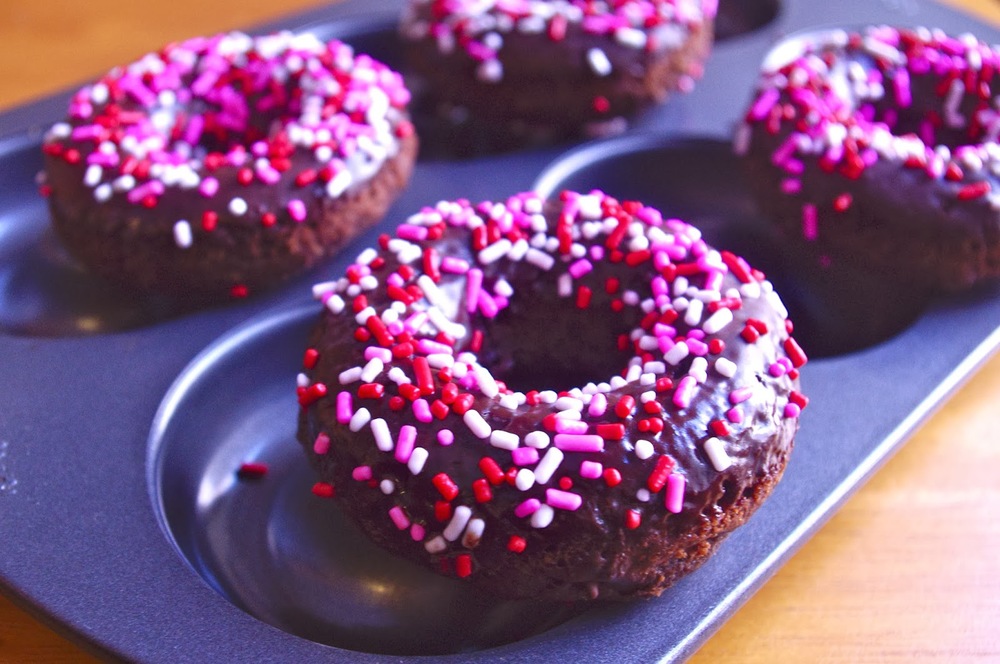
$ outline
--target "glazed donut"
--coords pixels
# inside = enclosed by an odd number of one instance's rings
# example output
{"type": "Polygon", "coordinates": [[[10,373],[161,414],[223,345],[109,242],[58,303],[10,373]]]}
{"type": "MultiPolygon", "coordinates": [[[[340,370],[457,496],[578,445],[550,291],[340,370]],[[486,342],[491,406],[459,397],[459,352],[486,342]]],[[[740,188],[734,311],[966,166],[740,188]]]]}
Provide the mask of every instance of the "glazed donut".
{"type": "Polygon", "coordinates": [[[861,32],[829,31],[792,38],[774,50],[765,62],[757,89],[735,141],[764,210],[801,246],[808,246],[822,261],[837,260],[875,270],[896,280],[936,291],[957,291],[1000,275],[1000,145],[1000,115],[992,87],[1000,61],[1000,51],[967,34],[954,39],[937,30],[872,27],[861,32]]]}
{"type": "Polygon", "coordinates": [[[42,193],[47,196],[54,229],[70,253],[93,272],[130,291],[160,293],[190,300],[218,300],[262,290],[316,264],[381,216],[410,177],[418,143],[405,108],[410,98],[399,73],[337,41],[325,44],[310,34],[280,33],[257,37],[235,32],[173,44],[113,71],[72,95],[67,118],[50,129],[43,141],[44,167],[42,193]]]}
{"type": "Polygon", "coordinates": [[[315,493],[338,498],[345,511],[381,546],[504,597],[573,600],[655,595],[704,561],[728,532],[745,521],[782,476],[805,399],[797,385],[806,356],[794,339],[781,300],[761,274],[735,255],[710,249],[695,228],[636,202],[620,202],[597,191],[584,195],[568,191],[549,203],[528,192],[497,203],[444,202],[416,213],[376,247],[363,252],[342,278],[314,286],[324,308],[309,341],[297,387],[300,409],[298,438],[320,477],[315,493]]]}
{"type": "Polygon", "coordinates": [[[452,108],[463,109],[476,118],[502,122],[517,121],[532,125],[578,130],[589,125],[618,124],[644,106],[664,100],[671,91],[689,91],[700,76],[711,48],[717,0],[615,0],[611,2],[524,0],[509,2],[482,2],[474,0],[408,0],[401,23],[401,32],[407,43],[410,68],[424,79],[432,97],[452,108]]]}

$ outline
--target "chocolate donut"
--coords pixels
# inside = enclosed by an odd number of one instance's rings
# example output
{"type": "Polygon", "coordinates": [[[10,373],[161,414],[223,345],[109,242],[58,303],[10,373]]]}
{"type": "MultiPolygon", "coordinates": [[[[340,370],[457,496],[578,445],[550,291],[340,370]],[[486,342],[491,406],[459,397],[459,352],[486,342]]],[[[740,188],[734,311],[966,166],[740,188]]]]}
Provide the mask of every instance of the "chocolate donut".
{"type": "Polygon", "coordinates": [[[314,265],[379,218],[409,179],[418,144],[405,108],[410,98],[399,73],[339,42],[323,43],[310,34],[281,33],[256,37],[235,32],[173,44],[113,71],[71,96],[68,118],[52,127],[43,140],[44,166],[43,192],[48,198],[53,226],[69,252],[93,272],[130,291],[160,293],[186,300],[218,300],[262,290],[314,265]]]}
{"type": "Polygon", "coordinates": [[[401,24],[412,70],[421,76],[432,97],[449,108],[465,110],[476,119],[507,123],[515,121],[534,126],[569,131],[618,124],[644,106],[664,100],[671,91],[689,91],[700,76],[712,42],[717,0],[615,0],[611,2],[524,0],[491,3],[468,0],[409,0],[401,24]]]}
{"type": "Polygon", "coordinates": [[[758,88],[735,140],[763,208],[800,247],[808,247],[822,261],[837,260],[867,268],[909,285],[937,291],[958,291],[1000,275],[1000,148],[1000,115],[992,87],[1000,60],[1000,51],[967,34],[954,39],[937,30],[872,27],[861,32],[827,31],[792,38],[775,48],[763,65],[758,88]]]}
{"type": "Polygon", "coordinates": [[[807,358],[793,337],[784,307],[768,281],[741,258],[709,248],[695,228],[636,202],[620,202],[597,191],[585,195],[569,192],[547,202],[528,192],[497,203],[444,202],[416,213],[376,247],[363,252],[342,278],[314,286],[323,311],[308,343],[297,388],[300,406],[298,438],[320,477],[313,491],[339,500],[344,509],[377,543],[407,558],[467,580],[498,596],[561,600],[618,599],[657,594],[702,563],[726,535],[749,517],[783,474],[805,399],[798,387],[798,373],[807,358]]]}

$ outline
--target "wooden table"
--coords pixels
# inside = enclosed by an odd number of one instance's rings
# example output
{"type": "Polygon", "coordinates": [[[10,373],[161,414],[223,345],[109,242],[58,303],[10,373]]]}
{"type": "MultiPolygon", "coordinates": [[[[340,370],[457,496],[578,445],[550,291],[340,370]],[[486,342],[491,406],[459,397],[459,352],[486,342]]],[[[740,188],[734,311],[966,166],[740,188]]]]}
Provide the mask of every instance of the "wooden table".
{"type": "MultiPolygon", "coordinates": [[[[790,561],[695,655],[693,662],[853,662],[1000,661],[1000,405],[1000,355],[984,366],[790,561]]],[[[151,0],[143,3],[126,0],[4,0],[0,13],[0,109],[26,102],[86,79],[171,40],[257,23],[323,2],[318,0],[214,0],[151,0]]],[[[0,661],[87,662],[88,654],[0,596],[0,661]]],[[[948,0],[953,3],[1000,24],[1000,0],[948,0]]]]}

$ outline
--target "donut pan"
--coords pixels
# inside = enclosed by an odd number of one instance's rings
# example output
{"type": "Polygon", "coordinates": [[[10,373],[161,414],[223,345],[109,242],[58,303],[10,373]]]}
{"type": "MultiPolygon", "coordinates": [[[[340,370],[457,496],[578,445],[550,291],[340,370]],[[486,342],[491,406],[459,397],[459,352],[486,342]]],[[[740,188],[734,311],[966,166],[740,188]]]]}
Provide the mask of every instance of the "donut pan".
{"type": "MultiPolygon", "coordinates": [[[[201,311],[185,311],[165,302],[123,301],[69,263],[48,229],[47,211],[35,188],[41,131],[62,115],[66,93],[0,114],[0,400],[0,590],[103,658],[150,662],[205,661],[404,661],[432,656],[447,661],[675,661],[692,653],[907,437],[914,428],[993,352],[1000,338],[1000,303],[996,286],[944,301],[888,290],[878,280],[834,266],[820,276],[778,245],[758,216],[727,141],[747,102],[760,60],[781,36],[814,28],[872,23],[935,26],[1000,42],[999,32],[951,9],[919,0],[722,0],[719,39],[700,85],[638,119],[623,136],[587,141],[500,146],[489,134],[423,125],[425,150],[412,182],[386,220],[324,267],[260,298],[201,311]],[[580,608],[475,597],[464,585],[396,561],[375,549],[339,517],[335,504],[310,495],[312,477],[294,440],[295,384],[306,332],[318,309],[309,296],[311,283],[341,270],[373,238],[419,206],[450,198],[491,199],[534,187],[540,191],[600,188],[620,198],[636,198],[702,226],[714,245],[740,251],[776,282],[796,321],[797,336],[813,358],[803,373],[803,389],[811,398],[785,479],[748,525],[732,534],[708,563],[655,600],[580,608]],[[267,462],[270,473],[254,481],[238,480],[235,470],[249,459],[267,462]]],[[[253,29],[291,28],[343,39],[405,71],[393,27],[396,2],[352,0],[253,29]]]]}

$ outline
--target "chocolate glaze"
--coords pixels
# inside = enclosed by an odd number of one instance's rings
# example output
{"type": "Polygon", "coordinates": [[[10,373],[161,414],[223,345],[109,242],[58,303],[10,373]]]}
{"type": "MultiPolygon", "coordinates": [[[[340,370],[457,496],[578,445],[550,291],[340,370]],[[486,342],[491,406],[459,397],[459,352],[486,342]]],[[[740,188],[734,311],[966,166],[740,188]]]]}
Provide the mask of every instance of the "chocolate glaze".
{"type": "MultiPolygon", "coordinates": [[[[671,92],[688,89],[700,75],[712,45],[714,12],[684,23],[675,23],[675,38],[654,48],[636,47],[617,40],[613,33],[597,34],[585,31],[579,22],[569,21],[561,38],[551,39],[547,28],[539,32],[527,32],[515,27],[508,30],[492,30],[503,35],[503,45],[496,56],[502,67],[502,76],[495,80],[486,80],[477,73],[482,61],[459,44],[447,52],[421,27],[435,20],[446,21],[435,2],[412,2],[404,16],[401,28],[411,69],[421,78],[431,95],[446,108],[461,108],[476,119],[500,123],[521,122],[533,127],[569,132],[630,116],[651,104],[663,102],[671,92]],[[610,72],[599,76],[587,62],[590,49],[600,49],[610,64],[610,72]]],[[[493,8],[488,11],[477,10],[478,17],[509,18],[507,11],[493,8]]],[[[480,39],[489,31],[484,30],[473,38],[480,39]]],[[[641,29],[649,35],[655,30],[641,29]]]]}
{"type": "Polygon", "coordinates": [[[779,92],[774,108],[785,109],[782,116],[754,117],[752,109],[737,140],[760,205],[795,243],[823,261],[835,260],[860,266],[910,287],[957,292],[1000,275],[1000,220],[997,131],[993,118],[992,72],[1000,61],[997,51],[980,42],[964,43],[937,32],[871,28],[860,34],[835,31],[792,38],[774,50],[788,55],[765,65],[755,100],[779,92]],[[828,137],[831,129],[848,128],[858,146],[834,157],[828,137]],[[856,87],[849,77],[858,70],[883,82],[875,91],[856,87]],[[816,231],[803,229],[806,206],[815,206],[816,231]],[[852,165],[853,153],[863,154],[864,168],[852,165]],[[788,153],[788,141],[799,141],[801,146],[788,153]],[[950,87],[956,79],[961,89],[956,96],[950,87]],[[799,191],[787,191],[788,183],[799,183],[799,191]],[[798,96],[807,89],[816,97],[798,96]],[[829,64],[817,68],[817,58],[829,64]]]}
{"type": "MultiPolygon", "coordinates": [[[[477,502],[472,484],[485,476],[480,461],[489,456],[503,471],[513,466],[511,453],[475,436],[454,411],[429,423],[417,423],[409,404],[396,412],[388,404],[397,387],[385,377],[395,365],[411,372],[412,358],[396,358],[373,380],[387,385],[383,399],[358,399],[358,384],[340,385],[337,377],[346,369],[366,365],[365,344],[354,340],[358,324],[349,302],[343,313],[323,312],[308,345],[318,352],[318,362],[304,372],[299,394],[318,383],[327,386],[326,397],[303,400],[298,437],[323,481],[332,484],[343,507],[379,544],[416,561],[465,577],[456,560],[465,554],[471,561],[470,581],[503,596],[572,600],[657,594],[705,560],[717,542],[746,519],[782,476],[798,421],[787,409],[790,399],[799,401],[797,369],[775,377],[768,369],[785,356],[786,322],[772,297],[746,297],[729,325],[713,336],[726,345],[719,355],[709,354],[708,377],[685,408],[673,404],[674,388],[656,394],[664,413],[644,413],[640,395],[652,388],[635,380],[605,391],[609,406],[601,416],[582,415],[592,434],[600,424],[623,424],[620,440],[605,440],[603,452],[568,452],[550,482],[522,491],[505,481],[491,486],[492,500],[477,502]],[[354,408],[368,407],[373,418],[385,418],[394,437],[404,423],[417,426],[416,446],[428,448],[426,465],[415,475],[390,452],[379,451],[367,425],[356,432],[337,422],[336,393],[344,389],[354,393],[354,408]],[[481,538],[463,544],[461,536],[441,552],[429,553],[424,544],[448,524],[437,519],[434,505],[443,499],[431,478],[446,472],[460,490],[452,505],[465,505],[486,524],[481,538]],[[583,496],[578,511],[556,509],[551,524],[537,529],[513,512],[527,498],[546,499],[546,489],[561,487],[583,496]],[[681,513],[667,511],[662,488],[645,501],[638,498],[661,454],[669,456],[686,482],[681,513]],[[741,404],[745,417],[721,438],[733,464],[720,473],[705,454],[704,444],[731,406],[730,393],[737,388],[752,388],[752,396],[741,404]],[[620,483],[580,476],[583,461],[595,461],[620,473],[620,483]],[[419,542],[387,516],[396,505],[427,532],[419,542]],[[741,335],[748,320],[763,322],[768,331],[750,344],[741,335]],[[737,368],[730,378],[719,374],[712,364],[719,356],[731,360],[737,368]],[[614,408],[627,395],[639,404],[631,416],[619,417],[614,408]],[[643,460],[635,452],[638,440],[650,441],[655,454],[643,460]],[[330,437],[330,453],[315,453],[314,443],[320,434],[330,437]],[[359,465],[372,468],[372,481],[358,481],[351,474],[359,465]],[[524,538],[525,550],[516,554],[507,548],[512,535],[524,538]],[[454,444],[442,446],[436,437],[442,428],[454,432],[454,444]],[[641,514],[641,524],[633,528],[626,524],[629,509],[641,514]],[[662,432],[649,432],[647,425],[654,418],[664,426],[662,432]],[[379,489],[387,479],[394,487],[388,494],[379,489]]],[[[485,285],[504,277],[515,292],[495,318],[469,314],[465,306],[465,276],[443,273],[438,287],[449,295],[448,318],[484,335],[477,361],[516,390],[556,388],[567,391],[576,379],[600,383],[625,370],[634,352],[618,351],[617,338],[638,328],[643,312],[628,305],[616,314],[613,302],[629,290],[649,299],[651,282],[659,273],[650,259],[633,268],[609,255],[578,281],[593,286],[592,302],[584,309],[557,293],[557,283],[571,262],[560,259],[547,271],[528,262],[504,259],[482,266],[485,285]],[[612,277],[622,286],[615,294],[602,287],[612,277]]],[[[524,403],[513,410],[472,388],[473,404],[493,430],[513,433],[523,442],[529,432],[545,430],[553,405],[524,403]]],[[[416,243],[477,265],[468,230],[449,226],[439,240],[416,243]]],[[[367,304],[379,312],[391,303],[382,286],[365,292],[367,304]]],[[[661,373],[676,385],[692,368],[691,356],[661,373]]],[[[382,251],[385,264],[372,272],[383,280],[401,267],[393,252],[382,251]]],[[[555,235],[564,204],[552,201],[545,210],[550,235],[555,235]]],[[[741,287],[740,279],[727,271],[720,292],[741,287]]],[[[471,333],[456,343],[456,353],[469,349],[471,333]]],[[[605,236],[585,240],[575,236],[585,246],[603,245],[605,236]]],[[[681,336],[692,330],[682,319],[673,323],[681,336]]],[[[440,396],[443,385],[438,378],[429,401],[440,396]]]]}

